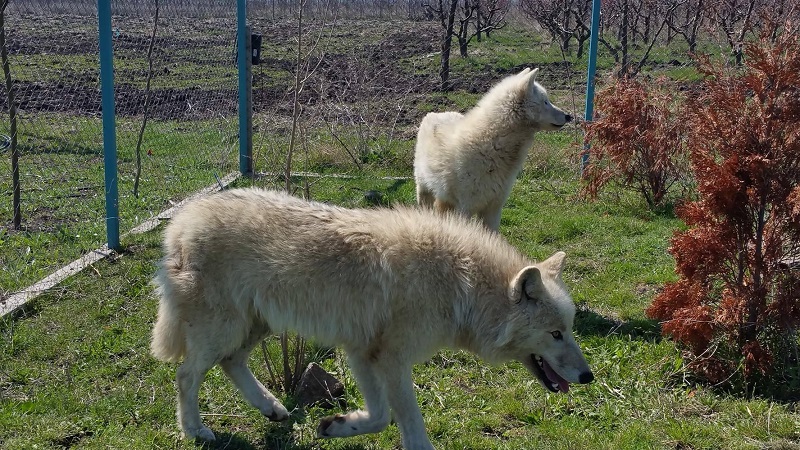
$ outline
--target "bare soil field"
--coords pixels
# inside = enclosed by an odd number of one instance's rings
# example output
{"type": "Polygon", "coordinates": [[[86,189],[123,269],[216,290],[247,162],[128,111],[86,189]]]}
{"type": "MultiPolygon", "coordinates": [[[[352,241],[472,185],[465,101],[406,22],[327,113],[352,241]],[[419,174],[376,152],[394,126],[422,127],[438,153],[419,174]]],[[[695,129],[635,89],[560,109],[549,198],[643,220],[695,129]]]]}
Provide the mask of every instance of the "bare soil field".
{"type": "MultiPolygon", "coordinates": [[[[424,96],[436,91],[439,83],[438,71],[440,27],[435,21],[347,21],[335,24],[311,23],[303,38],[316,48],[309,56],[308,67],[313,68],[299,101],[308,108],[329,101],[352,104],[375,96],[389,102],[401,100],[409,95],[424,96]]],[[[26,113],[57,112],[79,115],[96,115],[100,113],[98,46],[95,27],[83,17],[9,17],[8,44],[18,109],[26,113]],[[42,37],[41,29],[49,30],[46,41],[42,37]]],[[[168,24],[160,24],[154,48],[149,115],[154,118],[168,120],[191,120],[236,114],[237,83],[235,57],[235,23],[232,18],[187,21],[170,20],[168,24]]],[[[297,34],[296,22],[261,22],[256,19],[253,30],[263,36],[262,64],[254,68],[254,106],[256,112],[271,111],[281,114],[291,114],[291,102],[286,98],[293,85],[297,34]]],[[[114,30],[116,101],[117,114],[124,116],[141,114],[144,106],[145,82],[148,76],[147,53],[152,25],[148,19],[122,19],[114,30]]],[[[505,75],[527,66],[523,64],[510,70],[488,67],[451,75],[453,90],[479,94],[505,75]]],[[[569,62],[543,65],[551,79],[564,84],[553,88],[568,88],[570,77],[561,73],[572,71],[569,62]]],[[[3,97],[2,106],[7,111],[7,100],[3,97]]],[[[411,123],[419,117],[408,117],[411,123]]]]}

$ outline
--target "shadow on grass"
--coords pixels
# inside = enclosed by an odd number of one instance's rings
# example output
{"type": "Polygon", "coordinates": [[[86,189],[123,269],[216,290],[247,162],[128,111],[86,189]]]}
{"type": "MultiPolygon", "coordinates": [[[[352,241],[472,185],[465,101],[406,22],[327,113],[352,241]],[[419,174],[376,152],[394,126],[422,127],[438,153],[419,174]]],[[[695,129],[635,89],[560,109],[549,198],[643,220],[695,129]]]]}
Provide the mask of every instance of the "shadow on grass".
{"type": "MultiPolygon", "coordinates": [[[[263,427],[264,431],[263,438],[255,442],[250,442],[237,435],[223,432],[217,433],[215,442],[195,441],[195,445],[198,449],[219,450],[250,450],[271,449],[294,450],[311,450],[320,448],[319,440],[303,443],[297,443],[293,425],[300,423],[305,423],[308,419],[306,410],[298,409],[292,410],[288,420],[283,422],[265,422],[263,427]]],[[[344,450],[365,450],[368,448],[358,443],[345,443],[344,450]]]]}
{"type": "Polygon", "coordinates": [[[405,179],[397,179],[392,182],[392,184],[387,187],[382,191],[378,188],[364,191],[364,202],[366,206],[390,206],[401,201],[397,196],[400,188],[411,180],[405,179]]]}
{"type": "Polygon", "coordinates": [[[633,339],[656,342],[660,342],[661,338],[661,330],[658,321],[647,319],[640,319],[625,321],[605,317],[595,312],[585,308],[579,308],[576,313],[575,322],[575,330],[576,334],[586,336],[598,336],[603,337],[613,335],[622,335],[627,336],[633,339]]]}
{"type": "MultiPolygon", "coordinates": [[[[46,306],[56,300],[52,298],[53,293],[46,293],[36,297],[0,318],[0,332],[6,332],[9,328],[13,327],[14,323],[20,321],[33,319],[39,316],[46,306]]],[[[9,295],[14,293],[10,292],[9,295]]]]}
{"type": "Polygon", "coordinates": [[[238,436],[227,433],[220,433],[216,435],[216,440],[212,442],[197,440],[195,442],[195,446],[199,449],[203,449],[214,450],[218,449],[237,450],[255,450],[256,448],[252,444],[238,436]]]}
{"type": "Polygon", "coordinates": [[[411,179],[397,179],[388,187],[386,189],[387,193],[396,193],[399,189],[401,187],[405,184],[411,181],[409,180],[411,179]]]}

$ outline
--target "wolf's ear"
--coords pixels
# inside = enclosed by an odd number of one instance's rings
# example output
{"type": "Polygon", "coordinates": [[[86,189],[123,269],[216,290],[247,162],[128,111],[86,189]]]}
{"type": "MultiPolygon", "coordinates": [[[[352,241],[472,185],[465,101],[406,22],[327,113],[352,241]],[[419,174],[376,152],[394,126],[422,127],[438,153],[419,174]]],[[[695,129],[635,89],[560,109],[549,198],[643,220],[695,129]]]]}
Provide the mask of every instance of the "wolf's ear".
{"type": "Polygon", "coordinates": [[[530,299],[534,300],[539,297],[544,288],[540,269],[535,266],[530,266],[521,270],[514,278],[511,283],[509,293],[509,297],[512,302],[519,303],[525,299],[530,299]]]}
{"type": "Polygon", "coordinates": [[[559,251],[551,256],[546,260],[539,264],[539,266],[546,270],[551,275],[556,278],[560,277],[563,271],[565,265],[565,261],[566,255],[563,251],[559,251]]]}
{"type": "Polygon", "coordinates": [[[528,88],[535,82],[536,76],[540,68],[536,68],[531,70],[527,69],[524,70],[519,74],[520,78],[520,87],[527,92],[528,88]]]}

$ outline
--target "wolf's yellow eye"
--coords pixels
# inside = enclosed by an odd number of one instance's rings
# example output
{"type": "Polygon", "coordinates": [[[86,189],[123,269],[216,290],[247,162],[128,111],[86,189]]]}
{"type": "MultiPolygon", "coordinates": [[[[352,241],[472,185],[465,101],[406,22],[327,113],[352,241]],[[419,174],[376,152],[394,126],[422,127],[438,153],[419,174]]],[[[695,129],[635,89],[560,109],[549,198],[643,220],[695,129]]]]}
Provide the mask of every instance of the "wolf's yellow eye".
{"type": "Polygon", "coordinates": [[[561,332],[557,330],[550,333],[556,340],[561,340],[563,337],[561,332]]]}

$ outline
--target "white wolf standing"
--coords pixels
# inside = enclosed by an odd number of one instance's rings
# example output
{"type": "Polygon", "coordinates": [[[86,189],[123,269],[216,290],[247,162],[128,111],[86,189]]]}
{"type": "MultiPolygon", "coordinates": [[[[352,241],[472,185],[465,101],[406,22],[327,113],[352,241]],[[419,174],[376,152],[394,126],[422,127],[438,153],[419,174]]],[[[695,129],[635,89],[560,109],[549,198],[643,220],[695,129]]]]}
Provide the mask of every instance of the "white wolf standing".
{"type": "Polygon", "coordinates": [[[416,143],[414,167],[418,203],[425,206],[433,206],[439,211],[456,210],[468,216],[477,215],[489,229],[498,231],[502,207],[509,195],[516,177],[523,166],[536,131],[560,129],[573,118],[551,103],[544,88],[534,80],[538,71],[527,68],[517,74],[507,77],[494,87],[466,115],[456,112],[428,113],[421,122],[416,143]]]}
{"type": "Polygon", "coordinates": [[[179,211],[165,230],[164,258],[155,279],[161,300],[150,349],[162,361],[184,361],[177,370],[178,420],[185,435],[211,441],[216,437],[201,421],[197,393],[207,371],[218,363],[247,401],[272,420],[287,420],[288,410],[255,378],[246,364],[252,348],[268,334],[291,330],[344,349],[366,404],[365,409],[322,419],[317,431],[320,437],[340,437],[381,431],[390,423],[390,408],[400,429],[404,449],[432,449],[414,393],[411,365],[426,360],[442,347],[465,348],[494,363],[518,359],[548,390],[566,392],[571,382],[589,383],[594,377],[572,333],[575,307],[561,279],[565,254],[560,252],[535,265],[493,232],[458,215],[444,215],[415,208],[351,210],[298,199],[285,194],[255,189],[242,189],[220,193],[192,203],[179,211]]]}

